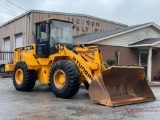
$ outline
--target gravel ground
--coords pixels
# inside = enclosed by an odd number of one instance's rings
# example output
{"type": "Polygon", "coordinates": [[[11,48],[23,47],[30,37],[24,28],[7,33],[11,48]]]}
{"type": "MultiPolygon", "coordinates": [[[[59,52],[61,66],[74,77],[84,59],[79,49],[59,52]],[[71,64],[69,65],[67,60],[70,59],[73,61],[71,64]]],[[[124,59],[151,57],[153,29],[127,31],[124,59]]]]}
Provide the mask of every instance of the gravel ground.
{"type": "Polygon", "coordinates": [[[37,82],[35,87],[32,92],[22,92],[16,91],[12,83],[12,82],[11,78],[0,78],[0,120],[98,120],[117,120],[121,119],[126,120],[137,120],[135,119],[142,120],[159,120],[160,114],[159,116],[160,108],[160,86],[158,87],[152,87],[152,89],[157,99],[156,101],[137,104],[130,105],[111,108],[104,106],[95,104],[89,99],[88,92],[84,89],[80,89],[80,90],[76,96],[75,96],[71,99],[64,99],[56,98],[49,89],[50,88],[46,85],[42,85],[37,82]]]}

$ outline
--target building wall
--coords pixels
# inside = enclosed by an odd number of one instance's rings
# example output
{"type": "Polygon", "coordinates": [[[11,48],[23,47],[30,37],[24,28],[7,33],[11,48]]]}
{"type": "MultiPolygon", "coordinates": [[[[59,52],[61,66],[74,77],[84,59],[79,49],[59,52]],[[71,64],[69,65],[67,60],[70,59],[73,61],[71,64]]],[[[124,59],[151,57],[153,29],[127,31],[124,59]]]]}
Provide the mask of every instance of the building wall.
{"type": "Polygon", "coordinates": [[[120,46],[124,46],[127,47],[128,45],[141,40],[148,38],[156,38],[160,37],[160,32],[158,31],[154,28],[150,26],[151,27],[148,27],[137,30],[121,35],[116,36],[105,40],[105,39],[96,43],[106,45],[120,46]],[[150,34],[146,33],[146,31],[147,31],[150,30],[150,34]]]}
{"type": "MultiPolygon", "coordinates": [[[[108,21],[97,19],[96,19],[92,17],[81,16],[75,15],[58,14],[57,12],[57,14],[51,13],[46,13],[35,12],[31,13],[31,22],[32,20],[31,31],[30,31],[31,33],[34,29],[35,31],[35,27],[34,23],[37,21],[49,18],[55,18],[60,19],[73,21],[73,27],[74,25],[73,32],[73,36],[77,36],[79,35],[91,33],[101,31],[107,30],[114,29],[126,26],[127,25],[124,25],[108,21]]],[[[34,43],[34,38],[33,36],[29,36],[31,37],[31,43],[34,43]]]]}
{"type": "Polygon", "coordinates": [[[18,34],[22,33],[23,44],[25,44],[25,36],[26,38],[25,34],[26,35],[25,31],[26,23],[26,16],[23,16],[23,17],[19,19],[8,24],[7,24],[1,28],[0,29],[0,47],[2,50],[2,46],[3,44],[4,38],[10,37],[10,50],[13,50],[14,46],[15,35],[18,34]]]}
{"type": "Polygon", "coordinates": [[[156,54],[153,49],[152,60],[152,78],[154,78],[154,76],[158,77],[160,80],[160,49],[157,49],[157,50],[156,54]]]}
{"type": "Polygon", "coordinates": [[[1,28],[0,29],[0,49],[2,49],[3,41],[4,38],[10,37],[11,42],[10,45],[11,50],[13,50],[14,46],[14,38],[16,34],[22,33],[22,35],[23,45],[27,45],[30,44],[35,43],[34,36],[35,27],[34,23],[37,21],[53,17],[54,18],[55,18],[74,21],[73,22],[74,25],[73,36],[77,36],[82,34],[86,34],[99,31],[113,29],[126,26],[122,24],[113,22],[92,17],[87,17],[82,15],[78,15],[74,14],[75,15],[59,13],[35,12],[33,11],[26,14],[21,16],[21,17],[14,20],[10,20],[12,21],[7,23],[1,28]]]}
{"type": "Polygon", "coordinates": [[[77,36],[83,34],[93,33],[94,32],[107,30],[112,29],[121,28],[119,27],[123,27],[125,26],[117,23],[101,20],[90,17],[74,15],[57,14],[45,13],[39,13],[41,12],[34,13],[33,11],[32,15],[33,27],[34,29],[34,23],[37,21],[49,18],[56,18],[60,19],[73,21],[74,26],[73,35],[73,36],[77,36]]]}
{"type": "Polygon", "coordinates": [[[119,65],[130,65],[137,64],[137,59],[138,53],[136,52],[137,53],[133,53],[131,49],[126,47],[116,46],[102,45],[98,46],[100,47],[102,54],[104,62],[105,61],[109,60],[107,59],[115,60],[115,51],[119,51],[120,53],[119,65]]]}
{"type": "MultiPolygon", "coordinates": [[[[131,65],[138,64],[138,53],[137,49],[134,53],[132,50],[134,50],[126,47],[116,46],[101,45],[99,46],[100,48],[103,56],[103,60],[106,62],[108,59],[115,60],[115,51],[120,51],[120,65],[131,65]]],[[[152,52],[152,79],[153,81],[154,77],[157,77],[160,81],[160,61],[159,63],[160,59],[160,49],[155,49],[157,50],[156,53],[154,49],[152,52]]]]}

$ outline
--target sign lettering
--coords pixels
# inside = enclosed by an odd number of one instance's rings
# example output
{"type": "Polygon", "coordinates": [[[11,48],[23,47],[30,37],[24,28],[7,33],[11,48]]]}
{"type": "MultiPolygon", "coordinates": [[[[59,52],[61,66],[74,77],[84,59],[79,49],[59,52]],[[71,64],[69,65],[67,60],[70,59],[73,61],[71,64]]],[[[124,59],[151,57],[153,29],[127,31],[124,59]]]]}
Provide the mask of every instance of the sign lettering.
{"type": "Polygon", "coordinates": [[[73,24],[73,31],[75,28],[76,31],[89,32],[89,28],[92,27],[97,27],[93,29],[91,30],[95,32],[101,31],[99,27],[100,27],[100,22],[96,22],[92,20],[85,20],[87,21],[83,20],[76,18],[78,19],[68,17],[68,20],[73,22],[74,26],[73,24]],[[78,26],[81,24],[82,27],[78,26]]]}

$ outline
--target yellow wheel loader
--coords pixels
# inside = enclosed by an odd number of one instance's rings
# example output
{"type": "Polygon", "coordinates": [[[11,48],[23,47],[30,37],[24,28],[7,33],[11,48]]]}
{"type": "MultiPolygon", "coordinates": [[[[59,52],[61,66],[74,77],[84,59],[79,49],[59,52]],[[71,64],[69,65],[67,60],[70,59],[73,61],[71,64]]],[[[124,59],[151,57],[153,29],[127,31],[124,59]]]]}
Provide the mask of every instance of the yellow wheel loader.
{"type": "Polygon", "coordinates": [[[35,43],[27,46],[16,48],[14,51],[14,64],[5,64],[5,72],[13,72],[13,83],[16,90],[21,91],[31,91],[34,87],[36,80],[43,84],[50,84],[53,94],[58,97],[67,99],[75,95],[79,90],[81,83],[85,83],[88,87],[89,95],[92,101],[96,103],[101,104],[108,106],[116,106],[129,104],[150,101],[152,101],[156,99],[151,90],[145,78],[144,68],[140,67],[130,67],[122,66],[118,67],[114,66],[106,69],[103,62],[102,57],[100,50],[97,46],[93,46],[73,45],[72,30],[72,22],[68,21],[51,18],[43,21],[36,22],[36,28],[35,43]]]}

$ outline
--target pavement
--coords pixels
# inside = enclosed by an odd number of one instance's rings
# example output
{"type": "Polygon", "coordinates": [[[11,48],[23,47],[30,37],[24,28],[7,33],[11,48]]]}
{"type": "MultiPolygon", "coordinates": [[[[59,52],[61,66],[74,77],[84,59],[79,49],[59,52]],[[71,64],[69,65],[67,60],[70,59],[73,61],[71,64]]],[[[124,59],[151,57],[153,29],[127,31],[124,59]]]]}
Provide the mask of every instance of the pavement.
{"type": "Polygon", "coordinates": [[[36,81],[36,85],[32,92],[24,92],[16,91],[12,83],[12,82],[11,78],[0,78],[0,120],[138,120],[159,120],[160,118],[160,86],[152,86],[151,88],[157,99],[157,100],[150,102],[136,104],[123,106],[115,107],[112,108],[96,104],[93,103],[90,99],[88,95],[88,91],[84,89],[80,89],[80,90],[77,95],[76,95],[71,99],[64,99],[56,98],[52,93],[47,85],[42,85],[36,81]]]}

